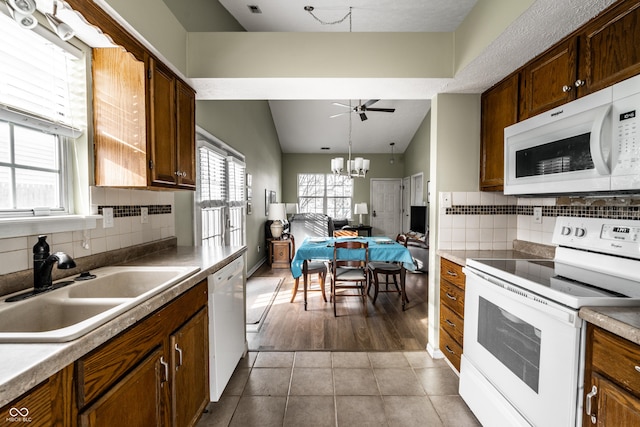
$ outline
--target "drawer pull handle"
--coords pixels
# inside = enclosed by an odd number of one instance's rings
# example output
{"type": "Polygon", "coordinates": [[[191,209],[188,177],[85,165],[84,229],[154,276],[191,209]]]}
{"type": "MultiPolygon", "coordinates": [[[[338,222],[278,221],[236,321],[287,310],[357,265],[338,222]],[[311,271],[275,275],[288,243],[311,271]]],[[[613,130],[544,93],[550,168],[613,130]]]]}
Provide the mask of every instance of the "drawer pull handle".
{"type": "Polygon", "coordinates": [[[449,319],[445,319],[445,322],[450,326],[455,328],[456,327],[455,323],[451,322],[449,319]]]}
{"type": "Polygon", "coordinates": [[[455,352],[447,345],[445,345],[445,349],[451,354],[455,354],[455,352]]]}
{"type": "Polygon", "coordinates": [[[640,372],[640,366],[637,365],[634,367],[636,371],[640,372]]]}
{"type": "Polygon", "coordinates": [[[448,298],[454,301],[458,300],[457,299],[456,297],[452,295],[447,292],[446,295],[448,298]]]}
{"type": "Polygon", "coordinates": [[[447,270],[446,274],[453,277],[457,277],[459,275],[455,272],[450,270],[447,270]]]}
{"type": "Polygon", "coordinates": [[[597,420],[595,414],[592,414],[592,398],[596,396],[597,394],[597,386],[593,385],[590,393],[587,394],[586,399],[586,414],[590,417],[592,424],[596,424],[597,420]]]}

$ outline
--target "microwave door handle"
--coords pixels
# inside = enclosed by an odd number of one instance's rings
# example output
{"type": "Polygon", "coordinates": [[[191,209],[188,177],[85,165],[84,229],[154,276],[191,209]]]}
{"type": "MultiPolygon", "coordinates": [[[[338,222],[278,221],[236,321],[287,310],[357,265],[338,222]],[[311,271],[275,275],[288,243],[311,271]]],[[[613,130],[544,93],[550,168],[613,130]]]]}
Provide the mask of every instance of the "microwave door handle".
{"type": "Polygon", "coordinates": [[[610,104],[597,113],[591,132],[590,147],[591,154],[595,169],[601,175],[610,175],[610,169],[604,156],[602,144],[609,142],[610,144],[610,138],[603,138],[602,134],[609,119],[609,113],[611,109],[611,105],[610,104]]]}

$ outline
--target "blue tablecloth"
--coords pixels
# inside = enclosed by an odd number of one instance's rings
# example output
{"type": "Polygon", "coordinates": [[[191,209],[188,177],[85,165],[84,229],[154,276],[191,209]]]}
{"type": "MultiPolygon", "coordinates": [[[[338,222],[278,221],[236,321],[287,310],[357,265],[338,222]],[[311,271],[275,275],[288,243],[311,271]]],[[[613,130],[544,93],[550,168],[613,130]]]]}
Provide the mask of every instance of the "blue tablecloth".
{"type": "MultiPolygon", "coordinates": [[[[412,257],[408,249],[404,246],[390,239],[381,237],[359,237],[347,239],[352,240],[368,242],[369,261],[401,262],[405,269],[415,271],[415,266],[412,257]]],[[[348,240],[345,238],[315,238],[311,237],[306,239],[301,246],[297,248],[291,266],[291,271],[294,278],[302,276],[302,267],[305,260],[329,260],[333,259],[334,241],[348,240]]]]}

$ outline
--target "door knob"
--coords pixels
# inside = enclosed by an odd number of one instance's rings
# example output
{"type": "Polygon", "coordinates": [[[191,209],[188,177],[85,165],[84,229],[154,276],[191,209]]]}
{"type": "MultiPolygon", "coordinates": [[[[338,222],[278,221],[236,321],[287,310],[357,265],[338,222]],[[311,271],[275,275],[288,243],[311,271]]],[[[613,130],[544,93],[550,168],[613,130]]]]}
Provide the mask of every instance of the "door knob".
{"type": "Polygon", "coordinates": [[[377,215],[375,209],[372,214],[373,217],[376,217],[377,215]]]}

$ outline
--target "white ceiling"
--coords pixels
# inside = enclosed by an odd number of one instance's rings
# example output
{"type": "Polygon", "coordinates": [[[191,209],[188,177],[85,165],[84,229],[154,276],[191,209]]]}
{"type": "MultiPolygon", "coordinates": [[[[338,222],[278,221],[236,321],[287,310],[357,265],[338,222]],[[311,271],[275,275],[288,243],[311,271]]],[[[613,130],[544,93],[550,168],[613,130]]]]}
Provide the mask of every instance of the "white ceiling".
{"type": "Polygon", "coordinates": [[[258,32],[278,31],[283,32],[349,32],[349,18],[344,19],[352,7],[351,23],[353,32],[449,32],[455,30],[478,0],[352,0],[348,2],[341,0],[249,0],[245,1],[229,0],[220,0],[220,2],[247,31],[258,32]],[[257,14],[250,12],[249,5],[257,6],[262,13],[257,14]],[[312,14],[304,10],[304,6],[314,6],[312,14]],[[335,24],[323,24],[319,21],[326,23],[343,21],[335,24]]]}
{"type": "MultiPolygon", "coordinates": [[[[216,99],[268,99],[283,152],[288,153],[319,153],[324,146],[345,152],[347,147],[348,122],[346,115],[333,120],[327,117],[341,110],[332,102],[355,103],[373,98],[381,100],[375,106],[397,108],[395,113],[370,113],[365,123],[353,116],[353,151],[368,153],[389,153],[389,142],[396,142],[396,152],[403,152],[430,108],[430,100],[436,93],[481,93],[607,7],[616,0],[537,0],[519,17],[482,53],[452,79],[374,79],[192,79],[199,100],[216,99]]],[[[247,31],[319,32],[324,31],[349,31],[348,19],[337,25],[324,25],[304,10],[304,6],[311,5],[317,18],[325,22],[342,20],[352,5],[352,31],[426,31],[454,31],[475,4],[477,0],[353,0],[347,6],[342,0],[325,0],[318,6],[310,0],[249,0],[245,3],[234,0],[219,0],[247,31]],[[248,5],[260,7],[262,14],[251,14],[248,5]]],[[[170,8],[188,7],[187,2],[166,1],[170,8]]],[[[182,23],[189,32],[189,22],[182,23]]]]}

